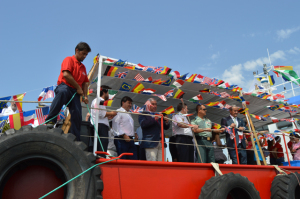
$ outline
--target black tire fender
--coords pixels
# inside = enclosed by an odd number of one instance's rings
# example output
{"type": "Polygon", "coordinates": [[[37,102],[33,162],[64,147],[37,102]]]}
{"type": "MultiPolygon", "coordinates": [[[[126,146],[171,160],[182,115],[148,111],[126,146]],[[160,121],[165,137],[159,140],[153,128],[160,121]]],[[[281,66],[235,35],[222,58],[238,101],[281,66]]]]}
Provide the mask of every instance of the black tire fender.
{"type": "Polygon", "coordinates": [[[274,180],[272,181],[271,192],[271,199],[291,199],[300,198],[300,174],[296,172],[295,173],[291,173],[287,175],[282,175],[282,174],[275,176],[274,180]]]}
{"type": "Polygon", "coordinates": [[[201,193],[200,194],[199,199],[226,199],[228,195],[230,195],[232,199],[260,199],[260,197],[259,193],[254,186],[255,185],[251,182],[245,177],[240,175],[240,174],[229,173],[221,176],[212,177],[212,178],[206,181],[204,185],[201,189],[201,193]]]}
{"type": "MultiPolygon", "coordinates": [[[[86,151],[87,147],[84,143],[75,141],[76,137],[72,134],[64,134],[62,130],[57,128],[53,129],[49,129],[45,126],[38,126],[37,128],[33,128],[30,126],[24,126],[19,130],[10,129],[0,136],[0,162],[1,160],[0,169],[0,197],[2,196],[2,192],[5,185],[5,181],[9,177],[9,173],[18,165],[22,164],[22,162],[34,159],[49,161],[59,167],[62,171],[66,181],[74,177],[96,164],[95,163],[96,157],[91,153],[86,151]]],[[[101,172],[100,167],[96,165],[96,167],[87,172],[76,179],[65,185],[65,199],[84,199],[88,198],[94,199],[98,199],[102,198],[101,193],[103,189],[103,183],[100,178],[101,172]]]]}

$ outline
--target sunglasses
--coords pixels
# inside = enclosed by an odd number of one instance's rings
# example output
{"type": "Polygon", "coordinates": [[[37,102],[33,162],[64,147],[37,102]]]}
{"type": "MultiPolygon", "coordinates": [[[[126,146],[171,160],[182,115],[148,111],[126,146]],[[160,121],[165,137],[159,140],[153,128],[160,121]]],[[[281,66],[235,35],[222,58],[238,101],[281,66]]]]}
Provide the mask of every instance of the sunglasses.
{"type": "Polygon", "coordinates": [[[207,111],[207,109],[203,109],[201,110],[207,111]]]}

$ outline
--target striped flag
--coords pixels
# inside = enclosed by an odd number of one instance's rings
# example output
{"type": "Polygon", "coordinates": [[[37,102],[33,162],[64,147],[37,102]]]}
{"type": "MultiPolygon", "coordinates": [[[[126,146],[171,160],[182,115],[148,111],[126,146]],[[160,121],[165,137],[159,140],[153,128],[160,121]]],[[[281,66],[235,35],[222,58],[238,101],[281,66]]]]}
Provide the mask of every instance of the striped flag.
{"type": "Polygon", "coordinates": [[[230,133],[230,139],[234,139],[235,135],[233,133],[231,128],[230,127],[226,127],[225,125],[225,130],[229,135],[230,133]]]}
{"type": "Polygon", "coordinates": [[[172,77],[173,76],[176,81],[179,77],[180,79],[180,73],[178,71],[174,71],[168,74],[168,76],[172,77]]]}
{"type": "Polygon", "coordinates": [[[108,90],[109,98],[111,101],[113,99],[118,92],[117,90],[108,90]]]}
{"type": "Polygon", "coordinates": [[[212,79],[208,77],[205,77],[201,84],[205,84],[210,85],[210,84],[212,81],[212,79]]]}
{"type": "Polygon", "coordinates": [[[201,94],[197,94],[199,95],[192,97],[194,98],[189,99],[189,101],[197,104],[200,104],[200,100],[203,100],[203,96],[202,98],[201,94]]]}
{"type": "Polygon", "coordinates": [[[113,101],[114,100],[107,100],[103,102],[103,105],[106,106],[111,106],[113,101]]]}
{"type": "Polygon", "coordinates": [[[132,89],[132,91],[130,92],[137,93],[141,93],[144,89],[144,88],[143,84],[139,83],[132,89]]]}
{"type": "Polygon", "coordinates": [[[108,66],[107,67],[104,74],[105,76],[109,76],[114,77],[115,75],[115,73],[118,69],[118,67],[108,66]]]}
{"type": "Polygon", "coordinates": [[[170,73],[171,69],[165,66],[164,67],[161,73],[160,74],[164,75],[168,75],[170,73]]]}
{"type": "Polygon", "coordinates": [[[165,97],[172,97],[173,95],[174,89],[173,89],[169,91],[164,94],[165,97]]]}
{"type": "Polygon", "coordinates": [[[48,86],[48,90],[43,100],[45,100],[49,98],[54,98],[54,90],[53,86],[49,87],[48,86]]]}
{"type": "Polygon", "coordinates": [[[173,107],[174,106],[171,106],[167,108],[160,112],[163,113],[164,113],[168,115],[169,114],[175,113],[175,111],[173,107]]]}
{"type": "Polygon", "coordinates": [[[148,83],[152,83],[153,80],[152,77],[150,77],[142,81],[148,83]]]}
{"type": "Polygon", "coordinates": [[[184,81],[179,79],[175,81],[171,86],[172,87],[177,88],[181,87],[184,83],[184,81]]]}
{"type": "Polygon", "coordinates": [[[134,80],[139,81],[144,81],[145,80],[139,72],[134,78],[134,80]]]}
{"type": "Polygon", "coordinates": [[[114,65],[114,63],[115,61],[111,59],[107,58],[103,63],[103,64],[110,65],[114,65]]]}
{"type": "Polygon", "coordinates": [[[24,125],[34,124],[35,112],[35,110],[30,110],[32,111],[27,111],[23,112],[24,125]]]}
{"type": "Polygon", "coordinates": [[[178,90],[175,94],[173,98],[178,99],[182,98],[185,93],[181,90],[179,88],[178,90]]]}
{"type": "MultiPolygon", "coordinates": [[[[22,101],[26,93],[21,94],[15,95],[12,97],[14,101],[22,101]]],[[[23,112],[22,109],[22,103],[18,102],[16,102],[17,110],[18,108],[19,112],[23,112]]]]}
{"type": "Polygon", "coordinates": [[[148,89],[144,89],[142,90],[142,94],[148,94],[148,95],[152,94],[156,92],[156,90],[149,88],[148,89]]]}
{"type": "Polygon", "coordinates": [[[39,125],[40,125],[45,122],[45,120],[47,117],[49,113],[50,108],[48,107],[50,106],[46,107],[45,107],[37,109],[35,111],[36,116],[38,120],[39,125]]]}
{"type": "Polygon", "coordinates": [[[197,75],[198,74],[192,74],[189,78],[184,81],[190,82],[194,82],[195,78],[197,75]]]}
{"type": "Polygon", "coordinates": [[[203,80],[204,76],[203,76],[199,74],[199,75],[196,76],[194,80],[194,83],[201,83],[203,80]]]}
{"type": "Polygon", "coordinates": [[[163,95],[157,94],[153,94],[153,96],[157,96],[158,97],[164,101],[167,101],[166,97],[163,95]]]}
{"type": "Polygon", "coordinates": [[[139,65],[138,63],[135,67],[136,70],[143,70],[145,66],[143,66],[143,65],[139,63],[139,65]]]}
{"type": "Polygon", "coordinates": [[[230,97],[230,94],[229,94],[225,92],[221,92],[220,94],[221,96],[219,97],[223,98],[227,98],[230,97]]]}

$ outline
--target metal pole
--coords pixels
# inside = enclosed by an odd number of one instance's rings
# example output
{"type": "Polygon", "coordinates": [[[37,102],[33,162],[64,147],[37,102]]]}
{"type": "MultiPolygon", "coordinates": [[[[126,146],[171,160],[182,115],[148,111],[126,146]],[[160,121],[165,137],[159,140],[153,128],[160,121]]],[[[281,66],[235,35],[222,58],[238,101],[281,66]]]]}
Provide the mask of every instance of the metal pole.
{"type": "Polygon", "coordinates": [[[162,162],[166,161],[165,160],[164,155],[164,131],[163,118],[163,114],[160,114],[161,118],[161,138],[162,152],[162,162]]]}
{"type": "Polygon", "coordinates": [[[287,143],[286,145],[285,135],[283,134],[282,133],[283,137],[283,138],[285,146],[287,157],[289,165],[290,166],[291,166],[289,157],[288,152],[287,143]]]}
{"type": "Polygon", "coordinates": [[[238,166],[240,164],[239,159],[239,157],[237,148],[236,137],[235,130],[233,127],[232,129],[234,136],[235,149],[236,153],[237,160],[238,166]]]}
{"type": "Polygon", "coordinates": [[[293,87],[293,83],[291,81],[292,92],[293,90],[293,96],[295,96],[294,88],[293,87]]]}
{"type": "MultiPolygon", "coordinates": [[[[100,96],[101,79],[102,71],[102,63],[104,58],[100,54],[99,59],[98,74],[97,89],[96,102],[97,106],[99,104],[100,96]]],[[[99,114],[99,110],[96,110],[95,124],[94,138],[94,142],[93,151],[94,155],[96,155],[97,148],[98,136],[97,134],[98,130],[98,122],[99,114]]]]}

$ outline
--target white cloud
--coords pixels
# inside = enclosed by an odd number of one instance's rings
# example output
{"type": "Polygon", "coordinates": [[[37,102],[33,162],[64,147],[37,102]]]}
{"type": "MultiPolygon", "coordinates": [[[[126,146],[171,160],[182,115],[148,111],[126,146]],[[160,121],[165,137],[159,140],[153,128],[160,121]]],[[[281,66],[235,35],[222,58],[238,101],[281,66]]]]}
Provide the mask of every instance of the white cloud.
{"type": "Polygon", "coordinates": [[[219,52],[216,53],[211,56],[212,61],[213,60],[215,60],[219,58],[220,54],[219,52]]]}
{"type": "Polygon", "coordinates": [[[236,84],[240,86],[240,87],[244,85],[244,78],[242,74],[242,64],[238,64],[233,66],[228,70],[226,69],[222,75],[223,81],[228,82],[230,83],[228,84],[236,84]]]}
{"type": "Polygon", "coordinates": [[[288,53],[292,54],[296,54],[300,53],[300,49],[297,47],[295,47],[287,51],[288,53]]]}
{"type": "MultiPolygon", "coordinates": [[[[268,64],[269,66],[269,58],[267,57],[261,57],[263,58],[258,58],[258,59],[245,62],[243,65],[245,69],[245,70],[252,71],[250,70],[255,70],[257,66],[263,66],[263,64],[268,64]]],[[[270,55],[271,62],[274,62],[279,59],[285,59],[285,53],[282,51],[280,50],[270,55]]]]}
{"type": "Polygon", "coordinates": [[[282,29],[277,31],[277,38],[280,40],[286,39],[290,37],[290,35],[300,30],[300,25],[299,27],[288,29],[284,29],[286,30],[282,29]]]}

